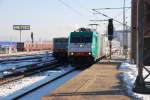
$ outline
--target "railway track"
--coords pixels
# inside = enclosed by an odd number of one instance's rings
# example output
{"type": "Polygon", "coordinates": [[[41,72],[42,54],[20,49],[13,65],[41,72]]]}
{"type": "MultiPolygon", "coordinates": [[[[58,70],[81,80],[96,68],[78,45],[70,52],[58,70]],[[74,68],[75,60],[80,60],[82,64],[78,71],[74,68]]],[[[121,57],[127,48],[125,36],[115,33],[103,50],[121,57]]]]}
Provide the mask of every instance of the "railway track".
{"type": "MultiPolygon", "coordinates": [[[[27,56],[40,55],[44,54],[44,51],[40,52],[26,52],[22,53],[22,52],[14,54],[0,54],[0,58],[9,58],[20,57],[27,56]]],[[[51,52],[50,53],[51,55],[51,52]]]]}
{"type": "MultiPolygon", "coordinates": [[[[43,72],[43,74],[47,72],[51,72],[50,73],[52,72],[53,74],[48,75],[46,79],[39,80],[44,82],[39,83],[41,84],[39,85],[33,85],[32,83],[31,87],[30,87],[27,89],[23,89],[23,91],[19,92],[12,92],[5,97],[4,95],[4,97],[0,96],[0,99],[14,99],[12,100],[16,99],[15,100],[20,98],[34,91],[35,91],[40,88],[48,84],[57,80],[70,73],[75,71],[76,69],[75,67],[67,66],[69,65],[55,64],[57,65],[52,65],[49,69],[48,67],[39,71],[36,71],[32,73],[29,73],[23,76],[20,76],[14,80],[11,81],[11,79],[8,83],[8,81],[2,85],[1,84],[0,89],[5,89],[2,87],[6,86],[6,90],[8,87],[9,89],[17,87],[15,86],[14,86],[16,82],[16,86],[19,81],[22,82],[22,80],[26,80],[26,78],[30,79],[32,82],[33,78],[32,77],[41,75],[43,72]],[[8,86],[13,86],[11,87],[8,86]],[[31,76],[31,80],[30,78],[31,76]]],[[[8,90],[11,91],[15,91],[13,90],[8,90]]],[[[17,85],[20,86],[20,84],[17,85]]],[[[2,93],[0,93],[0,94],[4,94],[2,93]]],[[[17,91],[19,91],[18,89],[17,91]]]]}
{"type": "Polygon", "coordinates": [[[3,59],[0,59],[0,63],[11,63],[23,60],[30,60],[39,59],[43,58],[44,54],[43,55],[41,54],[38,55],[34,56],[36,55],[32,56],[34,55],[26,57],[23,56],[21,57],[15,57],[3,59]]]}
{"type": "MultiPolygon", "coordinates": [[[[58,67],[59,66],[61,66],[61,64],[57,62],[54,62],[54,63],[43,65],[45,66],[42,66],[39,68],[33,70],[33,69],[26,71],[23,73],[16,75],[18,76],[13,76],[2,79],[0,79],[0,85],[2,85],[15,81],[22,79],[26,77],[27,77],[31,76],[40,72],[45,72],[43,71],[54,69],[58,67]]],[[[75,68],[71,70],[66,72],[67,73],[63,73],[62,75],[57,76],[54,78],[36,87],[30,90],[16,96],[11,99],[18,99],[36,90],[42,87],[42,86],[46,86],[45,85],[50,83],[56,80],[61,78],[66,75],[74,71],[75,70],[77,69],[75,68]]],[[[105,58],[105,56],[99,59],[100,60],[102,59],[105,58]]]]}
{"type": "Polygon", "coordinates": [[[53,82],[59,79],[60,79],[65,76],[75,71],[77,69],[75,68],[71,70],[66,72],[67,73],[60,74],[62,75],[57,76],[54,78],[38,86],[24,93],[13,98],[11,99],[17,100],[23,97],[24,96],[29,94],[32,93],[32,92],[37,90],[44,86],[53,82]]]}
{"type": "Polygon", "coordinates": [[[6,83],[10,82],[23,78],[37,73],[50,69],[54,68],[59,65],[61,64],[57,62],[57,61],[55,62],[54,62],[50,64],[46,64],[40,67],[35,68],[37,67],[33,68],[35,69],[30,69],[26,71],[21,73],[22,72],[17,73],[7,76],[3,77],[5,78],[0,78],[0,85],[6,84],[6,83]]]}
{"type": "MultiPolygon", "coordinates": [[[[8,63],[9,61],[9,63],[13,62],[11,63],[23,60],[29,60],[34,59],[32,60],[36,59],[40,59],[44,57],[45,53],[41,53],[39,54],[30,55],[32,54],[28,55],[23,54],[25,55],[14,56],[0,57],[1,59],[0,58],[0,63],[8,63]]],[[[48,53],[49,55],[50,57],[52,53],[48,53]]]]}
{"type": "Polygon", "coordinates": [[[5,61],[0,63],[0,78],[2,78],[2,77],[7,75],[5,74],[12,75],[12,73],[16,73],[17,70],[17,72],[19,71],[23,71],[27,69],[31,69],[36,66],[42,66],[39,64],[41,64],[45,65],[46,64],[44,63],[49,64],[49,62],[53,62],[57,61],[50,55],[46,56],[42,55],[44,56],[36,57],[36,56],[31,58],[23,59],[19,59],[19,58],[16,60],[5,61]]]}

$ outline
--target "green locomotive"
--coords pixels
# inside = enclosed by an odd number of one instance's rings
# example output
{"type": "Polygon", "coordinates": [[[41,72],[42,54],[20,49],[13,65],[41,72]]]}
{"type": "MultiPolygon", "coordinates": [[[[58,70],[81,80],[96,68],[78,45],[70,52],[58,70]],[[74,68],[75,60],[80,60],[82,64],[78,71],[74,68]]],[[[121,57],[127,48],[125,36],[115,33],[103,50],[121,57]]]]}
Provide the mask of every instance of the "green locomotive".
{"type": "Polygon", "coordinates": [[[71,32],[68,40],[68,58],[71,63],[91,63],[95,61],[99,58],[104,56],[105,55],[103,51],[104,51],[103,45],[104,46],[102,35],[101,37],[97,32],[95,32],[89,29],[84,28],[80,28],[79,30],[78,28],[78,31],[71,32]]]}

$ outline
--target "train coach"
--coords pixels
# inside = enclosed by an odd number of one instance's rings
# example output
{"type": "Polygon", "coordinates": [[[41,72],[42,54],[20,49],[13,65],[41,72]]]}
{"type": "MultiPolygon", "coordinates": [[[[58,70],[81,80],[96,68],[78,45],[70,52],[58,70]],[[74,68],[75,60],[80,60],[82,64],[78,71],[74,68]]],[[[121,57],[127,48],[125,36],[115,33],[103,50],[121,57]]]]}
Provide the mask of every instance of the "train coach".
{"type": "Polygon", "coordinates": [[[98,58],[103,57],[105,56],[104,51],[104,45],[102,36],[98,36],[100,35],[98,33],[93,31],[89,29],[83,28],[78,29],[77,31],[71,32],[69,37],[68,44],[68,56],[69,62],[74,64],[75,63],[92,63],[98,59],[98,58]]]}
{"type": "Polygon", "coordinates": [[[67,60],[68,52],[68,38],[53,38],[53,56],[57,59],[61,61],[62,60],[67,60]]]}

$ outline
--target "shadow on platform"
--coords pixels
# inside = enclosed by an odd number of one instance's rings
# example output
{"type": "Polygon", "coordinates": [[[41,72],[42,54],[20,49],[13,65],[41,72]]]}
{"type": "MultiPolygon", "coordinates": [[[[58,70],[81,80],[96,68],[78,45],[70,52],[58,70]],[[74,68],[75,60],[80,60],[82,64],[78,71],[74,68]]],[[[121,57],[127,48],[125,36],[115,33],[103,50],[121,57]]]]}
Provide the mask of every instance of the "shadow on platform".
{"type": "Polygon", "coordinates": [[[121,89],[115,89],[113,90],[99,91],[85,92],[78,92],[64,93],[60,93],[52,94],[49,96],[76,96],[89,95],[124,95],[124,94],[121,89]]]}
{"type": "Polygon", "coordinates": [[[96,63],[97,64],[111,64],[115,65],[119,65],[124,61],[119,61],[107,60],[102,60],[96,63]]]}

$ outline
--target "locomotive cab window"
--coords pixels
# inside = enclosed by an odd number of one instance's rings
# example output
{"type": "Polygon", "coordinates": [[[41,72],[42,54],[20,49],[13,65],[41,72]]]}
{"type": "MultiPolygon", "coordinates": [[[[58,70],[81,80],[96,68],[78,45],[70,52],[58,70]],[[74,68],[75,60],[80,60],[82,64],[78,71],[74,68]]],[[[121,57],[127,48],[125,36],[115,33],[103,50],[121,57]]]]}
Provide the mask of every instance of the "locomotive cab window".
{"type": "Polygon", "coordinates": [[[92,41],[92,37],[88,36],[72,36],[70,40],[71,43],[91,43],[92,41]]]}

